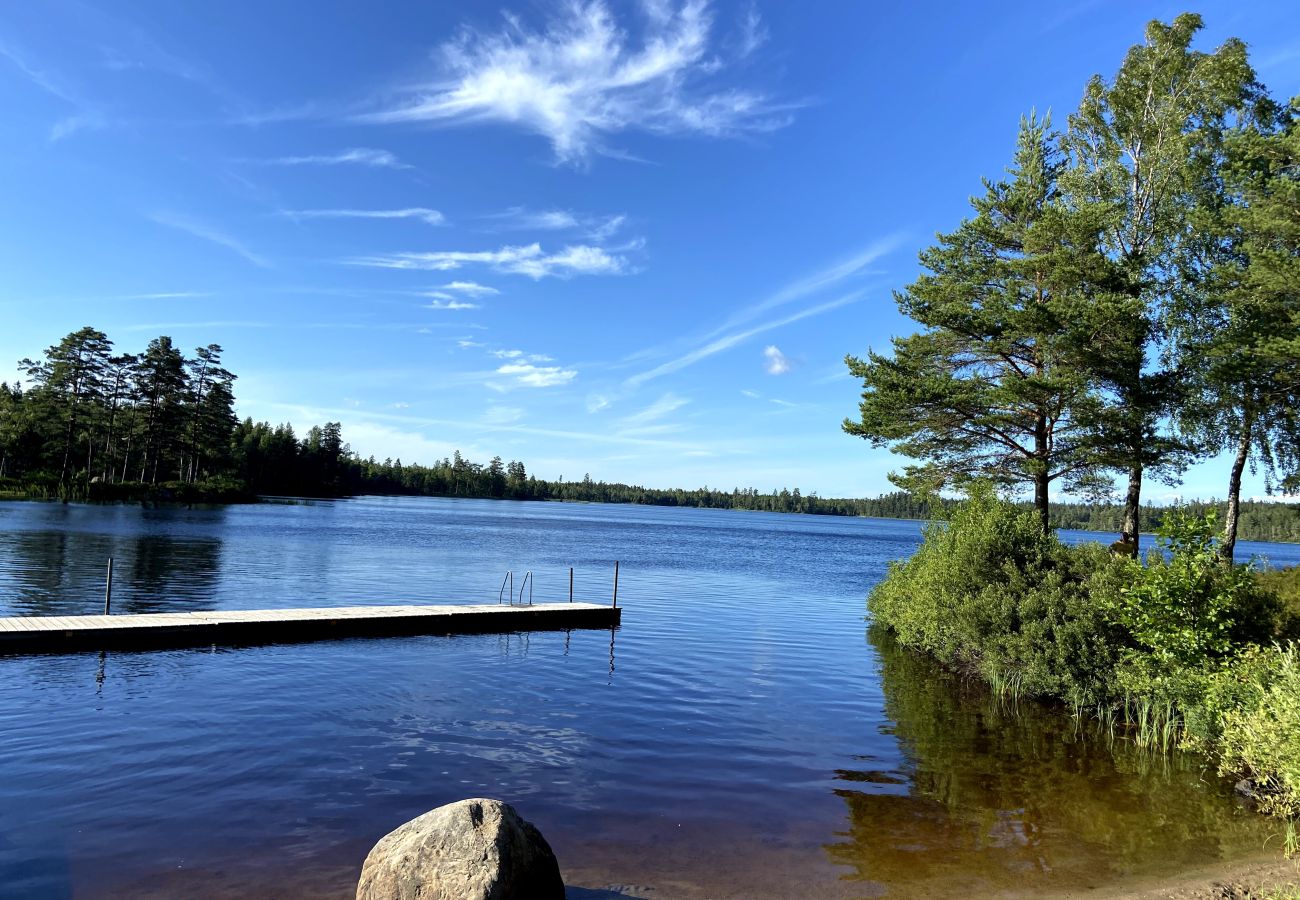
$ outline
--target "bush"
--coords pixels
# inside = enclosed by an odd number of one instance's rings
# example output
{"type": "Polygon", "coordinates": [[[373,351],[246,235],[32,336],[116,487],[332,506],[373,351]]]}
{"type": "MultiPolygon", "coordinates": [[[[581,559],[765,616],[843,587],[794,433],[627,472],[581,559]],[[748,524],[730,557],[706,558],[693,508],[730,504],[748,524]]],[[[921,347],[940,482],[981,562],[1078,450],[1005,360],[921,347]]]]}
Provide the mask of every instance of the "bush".
{"type": "Polygon", "coordinates": [[[1127,630],[1141,647],[1147,664],[1167,672],[1218,665],[1242,645],[1271,639],[1279,610],[1276,596],[1259,587],[1250,568],[1225,564],[1218,552],[1214,511],[1202,518],[1177,509],[1165,515],[1157,532],[1158,549],[1148,554],[1145,566],[1131,565],[1131,582],[1114,594],[1101,594],[1098,599],[1117,624],[1127,630]]]}
{"type": "Polygon", "coordinates": [[[1123,565],[1097,546],[1070,548],[1042,532],[1036,515],[997,498],[990,486],[978,485],[953,511],[950,521],[927,524],[924,543],[909,560],[894,563],[867,600],[873,620],[894,632],[902,645],[927,651],[949,667],[976,672],[987,681],[1014,694],[1061,697],[1080,705],[1101,702],[1126,640],[1089,597],[1092,580],[1114,580],[1123,565]]]}
{"type": "MultiPolygon", "coordinates": [[[[1248,567],[1225,563],[1218,554],[1215,519],[1168,512],[1158,532],[1158,548],[1142,562],[1112,554],[1094,543],[1072,548],[1043,533],[1035,515],[998,499],[989,486],[978,486],[952,511],[950,521],[928,524],[922,546],[910,559],[894,563],[867,599],[873,621],[893,632],[902,646],[926,651],[948,667],[977,675],[1001,692],[1060,699],[1079,707],[1094,707],[1109,725],[1124,724],[1140,747],[1171,749],[1181,743],[1216,759],[1221,773],[1251,780],[1262,811],[1293,819],[1300,815],[1300,660],[1295,646],[1262,648],[1278,634],[1283,610],[1273,583],[1300,594],[1300,575],[1263,576],[1248,567]]],[[[1288,851],[1297,851],[1294,823],[1288,828],[1288,851]]]]}
{"type": "Polygon", "coordinates": [[[1256,798],[1262,811],[1287,818],[1300,817],[1300,659],[1295,643],[1282,648],[1276,647],[1256,653],[1250,663],[1255,672],[1253,688],[1238,706],[1226,710],[1222,718],[1220,769],[1221,774],[1244,775],[1252,781],[1256,798]]]}

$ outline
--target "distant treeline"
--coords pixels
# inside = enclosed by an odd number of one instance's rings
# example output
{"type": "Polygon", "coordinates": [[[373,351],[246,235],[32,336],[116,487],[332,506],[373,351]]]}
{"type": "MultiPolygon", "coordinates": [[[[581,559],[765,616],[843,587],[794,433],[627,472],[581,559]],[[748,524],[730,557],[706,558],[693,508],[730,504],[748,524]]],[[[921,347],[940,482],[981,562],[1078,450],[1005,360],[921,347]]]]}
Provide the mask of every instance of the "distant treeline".
{"type": "MultiPolygon", "coordinates": [[[[158,498],[194,501],[252,499],[259,495],[326,497],[384,494],[615,503],[910,519],[928,519],[941,510],[902,490],[875,498],[826,498],[794,488],[762,493],[754,489],[659,489],[583,478],[547,480],[528,474],[522,462],[495,457],[486,464],[469,461],[458,452],[429,466],[359,457],[344,442],[338,421],[311,428],[301,439],[290,425],[238,420],[233,411],[235,376],[221,366],[221,347],[211,343],[188,357],[166,337],[155,338],[141,354],[114,355],[112,341],[94,328],[82,328],[46,350],[42,359],[21,361],[29,386],[0,384],[0,494],[99,500],[158,498]]],[[[1241,538],[1251,540],[1300,541],[1300,506],[1249,502],[1242,504],[1241,538]]],[[[1051,504],[1054,526],[1117,532],[1123,516],[1122,506],[1101,504],[1051,504]]],[[[1161,507],[1146,507],[1143,520],[1154,529],[1162,515],[1161,507]]]]}

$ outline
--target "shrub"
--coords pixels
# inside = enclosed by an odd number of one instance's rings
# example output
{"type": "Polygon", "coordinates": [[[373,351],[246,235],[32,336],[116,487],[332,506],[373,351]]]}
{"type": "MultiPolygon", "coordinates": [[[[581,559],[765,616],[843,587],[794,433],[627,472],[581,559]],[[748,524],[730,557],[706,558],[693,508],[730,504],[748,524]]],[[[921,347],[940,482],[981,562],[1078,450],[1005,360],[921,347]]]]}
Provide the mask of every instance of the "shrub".
{"type": "Polygon", "coordinates": [[[1202,518],[1178,509],[1165,515],[1157,532],[1158,550],[1148,554],[1145,566],[1132,565],[1130,584],[1113,593],[1099,595],[1099,600],[1117,624],[1127,630],[1144,651],[1147,663],[1164,672],[1201,668],[1224,661],[1241,645],[1271,639],[1279,610],[1275,595],[1259,587],[1249,567],[1225,564],[1218,552],[1214,511],[1202,518]]]}
{"type": "Polygon", "coordinates": [[[909,560],[895,563],[867,600],[874,621],[892,630],[902,645],[927,651],[948,666],[975,672],[994,685],[1015,694],[1062,697],[1078,704],[1100,702],[1126,639],[1088,598],[1092,579],[1113,579],[1122,564],[1097,546],[1070,548],[1042,532],[1036,515],[998,498],[989,485],[976,485],[966,501],[956,506],[949,521],[928,524],[923,544],[909,560]]]}
{"type": "Polygon", "coordinates": [[[1251,663],[1256,677],[1251,691],[1236,708],[1228,708],[1222,718],[1220,773],[1236,775],[1243,774],[1253,781],[1255,794],[1263,812],[1288,818],[1300,817],[1300,660],[1293,642],[1284,648],[1274,648],[1256,653],[1251,663]]]}

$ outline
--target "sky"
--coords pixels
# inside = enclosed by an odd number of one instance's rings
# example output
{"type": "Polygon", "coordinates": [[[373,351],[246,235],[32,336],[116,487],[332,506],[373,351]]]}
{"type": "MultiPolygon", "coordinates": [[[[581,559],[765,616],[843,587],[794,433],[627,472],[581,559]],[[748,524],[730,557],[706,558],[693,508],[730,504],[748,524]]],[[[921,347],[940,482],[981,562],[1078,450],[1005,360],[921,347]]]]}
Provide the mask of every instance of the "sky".
{"type": "MultiPolygon", "coordinates": [[[[458,451],[476,461],[520,459],[538,477],[593,478],[663,487],[796,488],[826,496],[871,496],[891,489],[886,474],[907,462],[841,432],[842,419],[856,416],[860,388],[842,362],[914,329],[896,311],[892,293],[917,277],[917,252],[969,213],[968,198],[1009,163],[1020,116],[1036,108],[1063,125],[1092,73],[1112,74],[1151,18],[1170,19],[1188,7],[1157,2],[939,3],[504,0],[498,3],[126,0],[109,4],[44,0],[0,5],[0,379],[17,377],[17,363],[86,324],[104,330],[122,353],[165,333],[186,349],[218,342],[235,374],[238,414],[297,428],[340,420],[344,438],[360,455],[428,463],[458,451]]],[[[1291,2],[1213,2],[1194,7],[1207,21],[1199,46],[1209,50],[1231,35],[1246,40],[1261,78],[1278,98],[1300,93],[1300,36],[1291,2]]],[[[1181,487],[1148,486],[1147,498],[1223,496],[1228,464],[1216,459],[1191,469],[1181,487]]],[[[1263,477],[1248,474],[1245,494],[1263,494],[1263,477]]]]}

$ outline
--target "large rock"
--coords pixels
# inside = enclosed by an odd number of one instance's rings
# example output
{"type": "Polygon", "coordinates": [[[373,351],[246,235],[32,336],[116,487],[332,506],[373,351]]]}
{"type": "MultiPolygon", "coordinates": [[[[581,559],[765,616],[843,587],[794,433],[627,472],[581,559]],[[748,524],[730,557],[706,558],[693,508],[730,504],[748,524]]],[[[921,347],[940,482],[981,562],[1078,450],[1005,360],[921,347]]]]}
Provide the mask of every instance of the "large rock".
{"type": "Polygon", "coordinates": [[[556,858],[541,833],[507,804],[493,799],[468,799],[437,808],[404,824],[381,839],[365,859],[357,891],[358,900],[563,900],[565,891],[556,858]]]}

